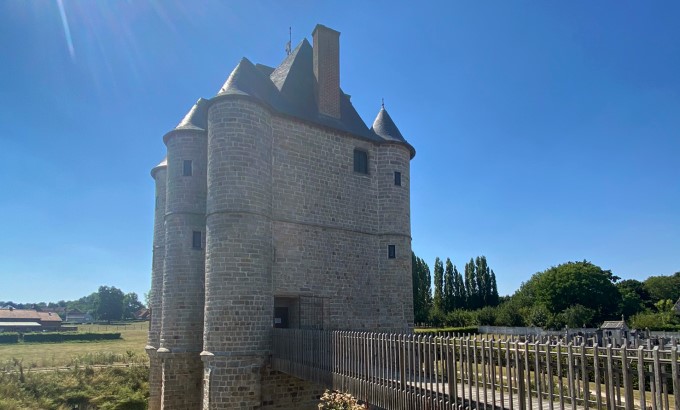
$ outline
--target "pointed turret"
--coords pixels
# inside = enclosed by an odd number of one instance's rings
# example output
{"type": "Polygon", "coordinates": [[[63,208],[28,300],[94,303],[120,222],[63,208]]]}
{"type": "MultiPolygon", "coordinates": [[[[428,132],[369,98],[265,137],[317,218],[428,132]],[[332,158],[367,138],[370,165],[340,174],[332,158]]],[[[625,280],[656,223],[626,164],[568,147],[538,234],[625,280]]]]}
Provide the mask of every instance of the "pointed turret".
{"type": "Polygon", "coordinates": [[[402,135],[398,128],[388,113],[383,104],[376,118],[373,123],[371,130],[378,136],[387,141],[391,141],[400,142],[406,144],[411,152],[411,158],[415,157],[415,150],[406,140],[402,135]]]}
{"type": "Polygon", "coordinates": [[[243,58],[232,72],[218,93],[217,97],[228,95],[241,95],[253,97],[270,104],[276,108],[280,105],[280,98],[278,90],[267,76],[251,62],[247,58],[243,58]]]}
{"type": "Polygon", "coordinates": [[[155,178],[155,173],[161,169],[167,168],[167,157],[165,157],[159,164],[152,168],[151,172],[151,176],[155,178]]]}
{"type": "Polygon", "coordinates": [[[209,100],[200,97],[195,104],[190,109],[176,127],[164,135],[163,140],[167,145],[169,139],[172,135],[186,131],[198,131],[205,132],[207,128],[207,111],[209,104],[209,100]]]}
{"type": "Polygon", "coordinates": [[[203,98],[199,98],[175,129],[190,129],[205,130],[207,123],[207,112],[208,100],[203,98]]]}

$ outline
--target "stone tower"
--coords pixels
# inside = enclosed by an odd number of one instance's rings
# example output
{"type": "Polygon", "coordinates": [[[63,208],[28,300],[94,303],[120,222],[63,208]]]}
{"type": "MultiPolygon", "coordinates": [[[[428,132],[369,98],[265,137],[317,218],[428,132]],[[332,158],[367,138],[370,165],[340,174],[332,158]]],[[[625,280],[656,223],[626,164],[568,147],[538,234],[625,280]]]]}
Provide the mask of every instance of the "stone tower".
{"type": "Polygon", "coordinates": [[[339,32],[318,24],[312,34],[314,47],[304,39],[276,69],[242,59],[217,94],[209,100],[200,99],[176,128],[164,135],[168,158],[151,172],[156,182],[156,203],[151,307],[152,321],[147,349],[151,359],[151,409],[315,409],[320,387],[271,370],[268,365],[274,327],[357,330],[398,331],[412,329],[410,207],[410,161],[415,154],[383,106],[369,130],[340,87],[339,32]]]}

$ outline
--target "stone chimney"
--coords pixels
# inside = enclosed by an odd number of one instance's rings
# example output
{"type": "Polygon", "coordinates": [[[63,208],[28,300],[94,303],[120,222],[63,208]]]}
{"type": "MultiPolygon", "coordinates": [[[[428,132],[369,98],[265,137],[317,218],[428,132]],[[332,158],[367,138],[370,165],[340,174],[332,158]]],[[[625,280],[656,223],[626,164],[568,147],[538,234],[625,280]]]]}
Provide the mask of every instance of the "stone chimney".
{"type": "Polygon", "coordinates": [[[313,38],[313,69],[317,81],[316,98],[319,113],[328,116],[339,119],[340,117],[340,92],[339,59],[339,32],[319,24],[315,28],[312,34],[313,38]]]}

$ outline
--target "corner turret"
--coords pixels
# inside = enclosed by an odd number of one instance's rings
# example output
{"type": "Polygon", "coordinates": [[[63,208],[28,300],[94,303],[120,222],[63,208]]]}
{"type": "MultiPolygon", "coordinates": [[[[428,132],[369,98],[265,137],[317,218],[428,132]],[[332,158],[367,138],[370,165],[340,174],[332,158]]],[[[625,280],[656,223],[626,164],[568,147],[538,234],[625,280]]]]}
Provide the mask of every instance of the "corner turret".
{"type": "Polygon", "coordinates": [[[146,351],[149,356],[150,364],[149,387],[150,393],[148,409],[153,410],[159,410],[161,403],[162,375],[160,358],[156,355],[160,344],[160,337],[162,322],[162,311],[163,283],[165,251],[166,236],[164,219],[166,203],[167,171],[167,157],[151,170],[151,175],[155,182],[155,203],[152,259],[151,288],[149,304],[151,315],[146,351]]]}
{"type": "Polygon", "coordinates": [[[165,252],[163,272],[162,321],[160,335],[160,345],[156,352],[162,363],[163,387],[161,397],[161,409],[166,410],[179,410],[199,408],[201,401],[200,388],[203,368],[199,354],[202,350],[202,344],[205,256],[205,230],[207,149],[207,100],[199,99],[175,128],[166,134],[163,139],[167,148],[167,179],[164,221],[165,237],[165,252]]]}
{"type": "Polygon", "coordinates": [[[392,141],[405,144],[409,148],[411,160],[415,155],[415,149],[406,140],[402,135],[398,128],[385,108],[383,104],[376,118],[373,123],[371,130],[385,141],[392,141]]]}

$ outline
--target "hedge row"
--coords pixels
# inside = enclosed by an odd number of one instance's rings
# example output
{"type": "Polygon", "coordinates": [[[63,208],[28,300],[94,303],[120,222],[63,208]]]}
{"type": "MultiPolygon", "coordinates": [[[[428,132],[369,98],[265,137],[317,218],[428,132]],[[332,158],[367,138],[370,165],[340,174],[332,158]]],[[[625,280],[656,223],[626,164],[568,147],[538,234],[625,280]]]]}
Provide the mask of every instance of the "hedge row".
{"type": "Polygon", "coordinates": [[[55,342],[78,341],[116,340],[121,338],[121,333],[71,333],[51,332],[49,333],[32,333],[24,334],[23,338],[24,342],[55,342]]]}
{"type": "Polygon", "coordinates": [[[0,333],[0,344],[7,344],[18,343],[19,341],[19,333],[13,332],[10,332],[6,333],[0,333]]]}
{"type": "Polygon", "coordinates": [[[432,336],[462,336],[466,334],[478,334],[478,327],[473,326],[469,327],[457,327],[435,328],[425,328],[415,329],[415,333],[419,335],[432,336]]]}
{"type": "Polygon", "coordinates": [[[680,332],[680,325],[672,325],[668,324],[670,325],[661,325],[650,327],[649,326],[649,330],[654,331],[661,331],[676,332],[680,332]]]}

